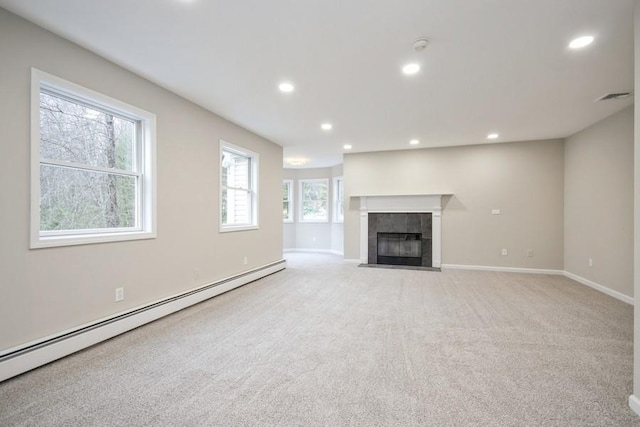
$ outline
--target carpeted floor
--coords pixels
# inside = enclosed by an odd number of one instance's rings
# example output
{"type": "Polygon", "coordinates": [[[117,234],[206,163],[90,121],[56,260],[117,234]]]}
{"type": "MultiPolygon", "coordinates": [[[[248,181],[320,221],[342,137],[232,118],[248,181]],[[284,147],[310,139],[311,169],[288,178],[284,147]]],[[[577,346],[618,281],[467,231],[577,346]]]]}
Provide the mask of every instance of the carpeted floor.
{"type": "Polygon", "coordinates": [[[439,272],[358,268],[330,255],[288,254],[288,269],[145,326],[64,359],[0,384],[0,425],[87,426],[270,425],[499,426],[640,426],[640,420],[626,405],[632,390],[632,307],[563,277],[506,273],[446,270],[439,272]]]}

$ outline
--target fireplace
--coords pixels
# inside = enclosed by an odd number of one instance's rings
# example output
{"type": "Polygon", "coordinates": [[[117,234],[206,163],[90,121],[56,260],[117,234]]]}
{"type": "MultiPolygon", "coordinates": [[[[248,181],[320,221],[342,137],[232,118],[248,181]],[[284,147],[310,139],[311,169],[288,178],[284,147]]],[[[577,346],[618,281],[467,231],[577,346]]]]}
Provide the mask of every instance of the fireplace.
{"type": "Polygon", "coordinates": [[[377,233],[377,264],[422,266],[422,233],[377,233]]]}
{"type": "Polygon", "coordinates": [[[400,265],[432,267],[432,213],[393,213],[369,213],[368,218],[368,264],[400,265]]]}
{"type": "Polygon", "coordinates": [[[378,263],[378,233],[421,233],[421,266],[436,268],[441,268],[442,222],[442,196],[452,196],[452,193],[446,192],[436,194],[392,195],[352,195],[351,197],[359,205],[360,217],[360,260],[362,264],[374,265],[378,263]]]}

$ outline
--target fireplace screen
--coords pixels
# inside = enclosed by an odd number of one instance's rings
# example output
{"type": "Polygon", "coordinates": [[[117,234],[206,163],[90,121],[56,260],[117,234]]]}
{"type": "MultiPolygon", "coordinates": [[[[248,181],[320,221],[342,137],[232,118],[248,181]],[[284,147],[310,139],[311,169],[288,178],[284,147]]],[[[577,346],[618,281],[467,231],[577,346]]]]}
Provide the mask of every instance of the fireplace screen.
{"type": "Polygon", "coordinates": [[[406,265],[418,266],[422,265],[422,237],[421,233],[377,233],[377,264],[406,265]]]}

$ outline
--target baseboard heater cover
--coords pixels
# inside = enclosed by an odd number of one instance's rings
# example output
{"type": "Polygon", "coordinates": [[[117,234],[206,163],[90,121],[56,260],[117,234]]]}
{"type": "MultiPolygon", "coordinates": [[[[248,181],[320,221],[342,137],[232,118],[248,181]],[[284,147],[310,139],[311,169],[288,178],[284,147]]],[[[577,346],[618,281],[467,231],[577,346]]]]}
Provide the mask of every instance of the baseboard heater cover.
{"type": "Polygon", "coordinates": [[[280,260],[216,282],[121,313],[74,329],[17,347],[0,353],[0,382],[61,358],[183,309],[267,276],[273,274],[286,268],[286,260],[280,260]]]}

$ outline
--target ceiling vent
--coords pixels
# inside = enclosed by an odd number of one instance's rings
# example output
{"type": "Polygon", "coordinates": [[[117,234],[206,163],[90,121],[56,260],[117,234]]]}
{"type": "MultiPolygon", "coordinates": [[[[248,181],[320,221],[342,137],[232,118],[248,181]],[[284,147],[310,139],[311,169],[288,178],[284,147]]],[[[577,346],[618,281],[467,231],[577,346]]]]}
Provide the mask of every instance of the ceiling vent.
{"type": "Polygon", "coordinates": [[[618,100],[627,98],[631,96],[633,92],[629,91],[623,91],[621,92],[615,92],[606,94],[599,98],[594,101],[596,102],[601,101],[614,100],[618,100]]]}

